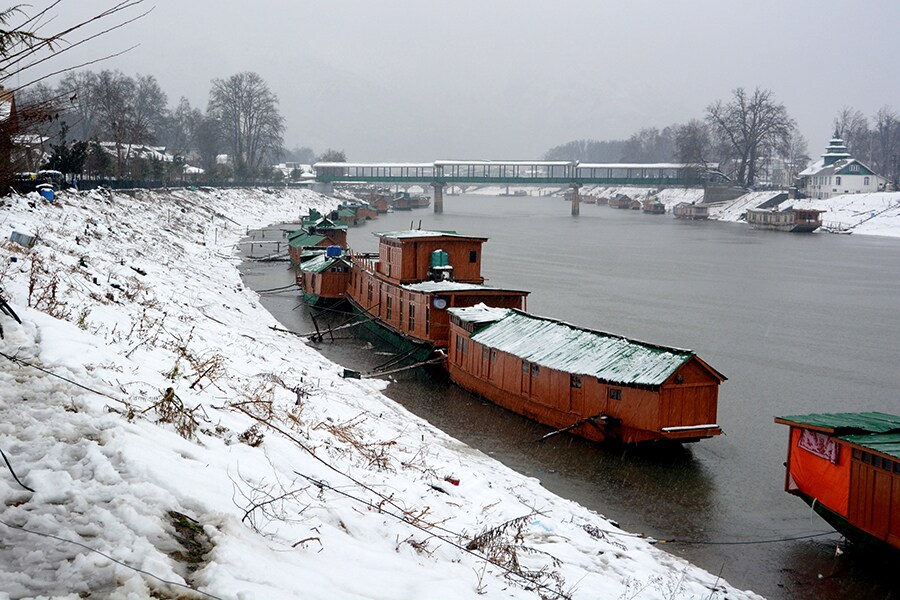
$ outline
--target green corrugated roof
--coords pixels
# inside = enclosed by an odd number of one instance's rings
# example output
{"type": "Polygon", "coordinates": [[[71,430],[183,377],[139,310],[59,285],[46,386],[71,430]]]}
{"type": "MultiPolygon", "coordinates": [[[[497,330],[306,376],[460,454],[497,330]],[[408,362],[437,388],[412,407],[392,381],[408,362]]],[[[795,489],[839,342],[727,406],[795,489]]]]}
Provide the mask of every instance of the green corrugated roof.
{"type": "Polygon", "coordinates": [[[563,322],[534,316],[511,309],[507,315],[474,334],[471,339],[481,344],[510,354],[545,367],[576,374],[593,376],[605,381],[627,385],[661,385],[680,367],[695,355],[691,351],[653,345],[610,334],[583,329],[563,322]]]}
{"type": "Polygon", "coordinates": [[[315,246],[327,238],[324,236],[302,232],[301,234],[289,237],[289,245],[295,247],[315,246]]]}
{"type": "Polygon", "coordinates": [[[900,459],[900,432],[896,433],[850,435],[840,436],[838,438],[876,452],[888,455],[895,458],[900,459]]]}
{"type": "Polygon", "coordinates": [[[815,413],[803,415],[779,417],[779,419],[805,425],[833,430],[837,433],[863,432],[873,434],[890,432],[895,430],[900,431],[900,416],[877,412],[849,412],[847,413],[815,413]]]}

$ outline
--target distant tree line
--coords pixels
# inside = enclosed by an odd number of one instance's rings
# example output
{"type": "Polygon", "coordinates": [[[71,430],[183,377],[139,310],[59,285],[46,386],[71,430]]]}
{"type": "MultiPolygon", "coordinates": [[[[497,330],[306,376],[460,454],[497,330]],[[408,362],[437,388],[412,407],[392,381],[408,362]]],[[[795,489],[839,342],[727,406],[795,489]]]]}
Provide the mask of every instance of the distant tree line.
{"type": "MultiPolygon", "coordinates": [[[[205,113],[183,97],[172,107],[154,75],[130,76],[116,70],[67,72],[54,86],[40,81],[17,96],[17,105],[52,107],[47,118],[31,128],[35,138],[50,140],[41,151],[50,153],[50,159],[32,167],[55,169],[65,173],[124,179],[176,180],[181,178],[186,164],[205,169],[204,179],[239,181],[282,178],[282,173],[271,168],[279,160],[310,164],[317,159],[311,148],[298,147],[288,150],[283,145],[284,119],[279,110],[279,99],[258,74],[251,72],[238,73],[227,78],[212,80],[205,113]],[[174,160],[162,160],[159,152],[145,152],[143,146],[163,149],[174,160]]],[[[328,150],[330,158],[343,152],[328,150]]]]}
{"type": "MultiPolygon", "coordinates": [[[[787,181],[791,181],[810,163],[807,142],[797,129],[795,121],[770,90],[757,88],[751,92],[737,87],[727,101],[719,100],[706,107],[704,118],[662,128],[643,128],[626,140],[576,140],[550,149],[545,155],[546,160],[578,160],[584,162],[678,162],[704,169],[716,163],[721,172],[737,185],[748,187],[756,185],[760,178],[760,170],[776,159],[784,166],[787,181]]],[[[834,127],[847,143],[851,154],[896,183],[898,176],[900,149],[900,122],[896,113],[888,107],[881,108],[870,122],[860,111],[844,107],[835,119],[834,127]]]]}

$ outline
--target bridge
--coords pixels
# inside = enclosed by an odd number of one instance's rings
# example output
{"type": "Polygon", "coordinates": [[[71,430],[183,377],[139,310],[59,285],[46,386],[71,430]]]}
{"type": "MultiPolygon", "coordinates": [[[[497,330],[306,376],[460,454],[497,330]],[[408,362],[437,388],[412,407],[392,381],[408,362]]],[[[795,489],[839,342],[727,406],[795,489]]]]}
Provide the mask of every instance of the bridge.
{"type": "Polygon", "coordinates": [[[694,165],[678,163],[582,163],[575,161],[469,161],[439,160],[432,163],[345,163],[321,162],[313,165],[317,181],[325,183],[383,183],[387,184],[416,183],[431,185],[434,189],[434,213],[443,213],[443,188],[449,184],[490,184],[540,186],[547,185],[563,185],[572,187],[572,215],[579,214],[579,188],[585,185],[650,187],[703,185],[710,171],[702,172],[694,165]]]}

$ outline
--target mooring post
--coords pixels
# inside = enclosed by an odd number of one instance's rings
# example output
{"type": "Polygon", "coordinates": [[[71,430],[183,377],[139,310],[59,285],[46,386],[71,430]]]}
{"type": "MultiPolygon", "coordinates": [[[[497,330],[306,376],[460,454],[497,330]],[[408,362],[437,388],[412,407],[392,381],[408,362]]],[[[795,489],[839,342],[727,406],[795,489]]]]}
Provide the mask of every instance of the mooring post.
{"type": "Polygon", "coordinates": [[[576,216],[580,215],[580,201],[579,190],[582,184],[575,183],[571,185],[572,190],[571,213],[572,216],[576,216]]]}
{"type": "Polygon", "coordinates": [[[439,214],[443,213],[443,189],[445,184],[440,182],[436,182],[432,184],[434,189],[434,214],[439,214]]]}

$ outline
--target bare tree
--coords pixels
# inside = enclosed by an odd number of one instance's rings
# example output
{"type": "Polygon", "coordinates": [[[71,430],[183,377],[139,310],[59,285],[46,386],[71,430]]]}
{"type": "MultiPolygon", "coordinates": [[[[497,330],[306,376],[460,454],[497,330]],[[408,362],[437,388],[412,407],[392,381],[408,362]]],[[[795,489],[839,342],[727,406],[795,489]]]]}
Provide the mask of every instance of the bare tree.
{"type": "Polygon", "coordinates": [[[167,97],[160,87],[155,77],[151,75],[142,76],[138,75],[135,80],[133,101],[131,106],[129,139],[130,143],[155,143],[163,132],[168,114],[167,103],[167,97]]]}
{"type": "Polygon", "coordinates": [[[879,173],[889,178],[892,183],[896,183],[900,174],[898,170],[898,162],[900,155],[900,120],[893,110],[886,106],[878,110],[874,119],[874,129],[872,133],[873,161],[873,168],[879,173]]]}
{"type": "Polygon", "coordinates": [[[74,22],[60,21],[54,11],[66,0],[52,0],[43,10],[33,10],[30,5],[18,4],[0,10],[0,192],[5,192],[18,165],[11,159],[17,150],[14,140],[34,131],[35,125],[58,119],[65,106],[62,95],[29,104],[23,103],[21,111],[16,109],[16,93],[51,77],[124,53],[129,49],[76,65],[63,63],[67,52],[89,43],[146,15],[148,11],[137,13],[143,0],[122,0],[95,14],[81,12],[83,18],[74,22]],[[14,78],[17,82],[26,81],[10,89],[5,89],[14,78]]]}
{"type": "Polygon", "coordinates": [[[834,120],[834,127],[839,137],[841,137],[847,146],[850,153],[855,157],[867,163],[871,163],[871,150],[869,124],[867,117],[859,110],[844,105],[834,120]]]}
{"type": "Polygon", "coordinates": [[[317,162],[347,162],[346,154],[343,150],[327,149],[317,158],[317,162]]]}
{"type": "Polygon", "coordinates": [[[224,80],[213,79],[207,112],[219,122],[222,135],[229,149],[237,177],[244,178],[257,174],[267,158],[273,160],[280,154],[283,144],[284,121],[278,110],[278,99],[259,75],[252,72],[243,72],[224,80]]]}
{"type": "Polygon", "coordinates": [[[734,161],[733,173],[735,179],[740,185],[749,186],[754,184],[762,149],[768,144],[776,148],[783,148],[795,126],[794,120],[790,117],[784,105],[776,102],[771,91],[758,88],[750,95],[742,88],[738,88],[733,91],[733,98],[727,103],[718,101],[708,107],[706,117],[715,138],[727,158],[734,161]]]}
{"type": "Polygon", "coordinates": [[[794,129],[785,147],[784,157],[787,169],[786,178],[787,185],[793,185],[799,173],[809,165],[811,159],[808,153],[808,146],[807,141],[803,135],[798,131],[794,129]]]}
{"type": "Polygon", "coordinates": [[[57,87],[58,95],[64,99],[64,103],[74,137],[81,140],[89,140],[97,134],[100,119],[98,101],[94,96],[98,87],[97,74],[91,71],[68,72],[60,81],[57,87]]]}

